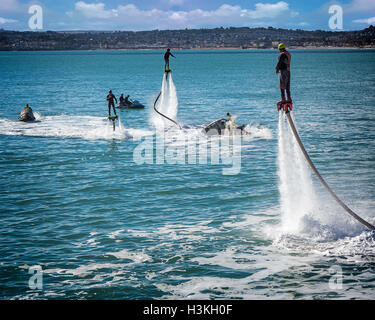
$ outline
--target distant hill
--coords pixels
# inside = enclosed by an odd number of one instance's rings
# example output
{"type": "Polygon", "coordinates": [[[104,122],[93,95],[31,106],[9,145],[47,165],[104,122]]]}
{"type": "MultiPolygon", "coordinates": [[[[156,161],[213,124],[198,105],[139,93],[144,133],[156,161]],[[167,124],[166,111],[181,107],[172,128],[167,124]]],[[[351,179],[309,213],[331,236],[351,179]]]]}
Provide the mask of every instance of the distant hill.
{"type": "Polygon", "coordinates": [[[190,29],[180,30],[127,31],[66,31],[24,32],[0,30],[0,51],[22,51],[45,50],[88,50],[111,49],[163,49],[167,47],[175,49],[219,48],[259,48],[264,49],[276,47],[279,42],[285,42],[289,48],[309,48],[336,47],[375,48],[375,27],[371,26],[359,31],[342,31],[338,32],[318,30],[314,31],[281,29],[271,27],[265,28],[249,28],[245,27],[239,28],[190,29]]]}

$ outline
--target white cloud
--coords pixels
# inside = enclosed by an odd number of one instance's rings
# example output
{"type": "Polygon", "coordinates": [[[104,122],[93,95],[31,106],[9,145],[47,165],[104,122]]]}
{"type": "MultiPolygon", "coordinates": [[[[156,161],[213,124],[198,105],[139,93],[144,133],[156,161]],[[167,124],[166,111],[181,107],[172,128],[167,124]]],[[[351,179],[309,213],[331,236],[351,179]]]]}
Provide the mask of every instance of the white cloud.
{"type": "MultiPolygon", "coordinates": [[[[352,0],[351,2],[345,5],[343,5],[344,15],[349,15],[352,19],[359,15],[371,15],[375,14],[375,0],[352,0]]],[[[369,25],[375,23],[375,17],[373,16],[374,17],[357,19],[352,20],[352,22],[356,23],[369,24],[369,25]]]]}
{"type": "Polygon", "coordinates": [[[78,1],[80,2],[75,3],[75,10],[82,15],[87,18],[91,18],[104,19],[112,18],[117,16],[117,10],[106,10],[104,9],[105,5],[104,3],[95,3],[89,4],[82,1],[78,1]]]}
{"type": "Polygon", "coordinates": [[[289,9],[289,5],[285,2],[282,1],[275,4],[269,4],[257,3],[255,6],[255,10],[248,9],[244,9],[237,5],[234,6],[226,4],[221,5],[218,9],[210,11],[206,11],[199,9],[188,11],[181,11],[173,12],[170,17],[175,21],[178,21],[192,25],[219,25],[223,24],[230,25],[239,25],[237,24],[245,25],[258,20],[265,19],[263,20],[275,19],[279,17],[292,16],[296,14],[289,9]]]}
{"type": "MultiPolygon", "coordinates": [[[[284,21],[291,17],[295,17],[298,13],[290,9],[288,3],[281,1],[273,4],[265,3],[257,3],[254,9],[245,9],[240,6],[224,4],[215,10],[208,10],[196,9],[188,11],[178,10],[161,10],[157,9],[145,10],[141,10],[133,4],[124,5],[120,5],[115,9],[106,9],[104,3],[87,3],[80,1],[75,4],[75,10],[67,14],[73,18],[84,18],[93,23],[92,19],[98,19],[102,23],[107,20],[107,26],[121,28],[146,29],[157,28],[161,29],[170,28],[191,28],[193,27],[230,25],[233,26],[248,26],[261,23],[262,21],[266,24],[276,21],[284,21]]],[[[169,0],[170,3],[182,3],[182,0],[169,0]]]]}
{"type": "Polygon", "coordinates": [[[371,25],[371,24],[375,24],[375,17],[370,17],[372,18],[363,19],[359,19],[353,20],[353,22],[358,23],[363,23],[371,25]]]}
{"type": "Polygon", "coordinates": [[[289,7],[288,3],[282,1],[275,4],[267,4],[259,3],[255,4],[256,10],[253,11],[249,10],[245,10],[249,16],[255,19],[264,18],[275,18],[279,16],[282,16],[288,13],[295,17],[298,13],[290,10],[289,7]]]}
{"type": "Polygon", "coordinates": [[[19,22],[16,20],[12,19],[8,19],[0,17],[0,24],[5,24],[19,22]]]}

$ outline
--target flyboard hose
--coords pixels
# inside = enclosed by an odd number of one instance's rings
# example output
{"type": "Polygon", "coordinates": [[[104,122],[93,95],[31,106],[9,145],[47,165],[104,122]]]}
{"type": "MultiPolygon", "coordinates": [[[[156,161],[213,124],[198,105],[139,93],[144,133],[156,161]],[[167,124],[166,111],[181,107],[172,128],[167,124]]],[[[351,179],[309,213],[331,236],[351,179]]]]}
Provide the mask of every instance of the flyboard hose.
{"type": "Polygon", "coordinates": [[[363,219],[354,212],[343,202],[341,200],[332,190],[320,174],[315,166],[312,161],[310,157],[305,149],[303,144],[300,138],[290,114],[290,112],[286,112],[286,114],[289,124],[294,135],[301,150],[309,164],[312,169],[320,181],[327,190],[331,195],[345,211],[358,221],[367,227],[372,230],[375,230],[375,226],[374,226],[363,219]]]}
{"type": "Polygon", "coordinates": [[[182,130],[182,127],[177,122],[163,114],[156,109],[156,105],[162,93],[162,91],[160,91],[160,92],[156,99],[154,103],[154,109],[158,114],[172,122],[182,130]]]}

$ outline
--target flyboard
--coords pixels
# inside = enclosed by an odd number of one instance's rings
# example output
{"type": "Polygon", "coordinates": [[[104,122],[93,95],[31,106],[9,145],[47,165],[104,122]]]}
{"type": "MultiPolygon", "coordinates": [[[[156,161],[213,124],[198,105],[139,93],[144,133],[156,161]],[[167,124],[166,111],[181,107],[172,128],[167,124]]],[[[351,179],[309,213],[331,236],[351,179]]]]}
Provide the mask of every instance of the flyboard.
{"type": "MultiPolygon", "coordinates": [[[[175,124],[179,129],[183,130],[182,129],[181,125],[174,120],[168,117],[157,110],[156,105],[159,100],[162,93],[162,91],[160,91],[154,103],[154,106],[153,106],[156,113],[157,113],[161,116],[175,124]]],[[[173,71],[170,69],[165,69],[166,76],[166,80],[168,80],[168,75],[173,71]]]]}
{"type": "Polygon", "coordinates": [[[277,111],[283,110],[285,113],[294,136],[304,156],[315,174],[324,187],[342,208],[355,219],[370,229],[375,231],[375,226],[371,224],[359,216],[346,205],[333,191],[321,175],[315,166],[307,152],[301,140],[290,113],[293,109],[293,102],[283,101],[277,103],[277,111]]]}
{"type": "Polygon", "coordinates": [[[171,74],[172,70],[169,68],[165,68],[166,78],[166,80],[168,80],[168,76],[170,72],[171,74]]]}
{"type": "Polygon", "coordinates": [[[110,116],[107,118],[109,119],[107,120],[112,121],[113,125],[113,131],[115,131],[116,127],[116,120],[117,120],[119,119],[117,115],[112,117],[110,116]]]}

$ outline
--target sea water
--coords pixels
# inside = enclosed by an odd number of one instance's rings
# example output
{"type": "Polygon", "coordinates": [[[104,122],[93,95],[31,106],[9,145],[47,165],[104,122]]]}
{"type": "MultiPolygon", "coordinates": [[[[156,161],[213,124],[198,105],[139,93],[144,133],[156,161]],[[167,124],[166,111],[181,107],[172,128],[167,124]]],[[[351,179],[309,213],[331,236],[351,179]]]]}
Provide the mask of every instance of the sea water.
{"type": "MultiPolygon", "coordinates": [[[[163,51],[0,52],[0,215],[0,275],[1,299],[296,299],[375,299],[375,235],[346,214],[332,199],[313,175],[294,140],[284,116],[276,112],[279,90],[275,69],[278,53],[272,50],[176,51],[169,83],[163,80],[163,51]],[[201,129],[214,120],[226,117],[227,111],[234,115],[238,124],[245,124],[248,134],[241,139],[240,170],[235,174],[223,174],[226,164],[211,161],[214,153],[208,153],[207,162],[169,162],[136,164],[133,151],[148,139],[155,140],[162,135],[165,148],[177,145],[187,146],[199,140],[201,147],[225,140],[219,137],[205,138],[201,129]],[[146,105],[145,110],[118,110],[120,118],[115,133],[107,119],[106,96],[109,89],[118,97],[122,92],[146,105]],[[166,93],[161,108],[183,126],[182,130],[159,121],[153,110],[153,104],[163,85],[166,93]],[[33,108],[38,121],[31,123],[17,122],[18,115],[27,102],[33,108]],[[36,275],[41,278],[40,287],[32,285],[36,275]]],[[[292,92],[294,103],[293,117],[302,139],[314,163],[335,192],[356,212],[371,223],[375,221],[375,52],[371,50],[292,50],[292,92]]]]}

